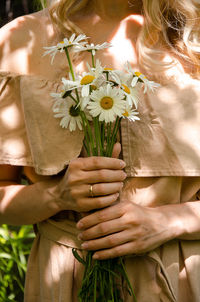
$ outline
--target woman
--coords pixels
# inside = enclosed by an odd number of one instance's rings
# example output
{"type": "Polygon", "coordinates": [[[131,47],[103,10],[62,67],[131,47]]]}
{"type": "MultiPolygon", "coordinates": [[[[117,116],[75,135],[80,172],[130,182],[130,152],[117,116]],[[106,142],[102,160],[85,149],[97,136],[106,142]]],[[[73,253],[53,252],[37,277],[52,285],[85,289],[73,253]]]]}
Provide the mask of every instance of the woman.
{"type": "MultiPolygon", "coordinates": [[[[83,250],[97,250],[93,257],[97,259],[104,259],[127,255],[125,262],[128,274],[139,302],[151,301],[176,302],[200,301],[199,283],[200,277],[200,205],[199,201],[200,175],[199,118],[200,114],[199,97],[199,81],[193,78],[198,75],[199,52],[197,27],[199,15],[199,4],[194,1],[164,1],[85,0],[79,1],[61,0],[51,4],[49,8],[34,14],[18,18],[2,28],[0,37],[1,101],[0,127],[1,137],[0,178],[1,182],[0,199],[0,222],[17,225],[24,224],[37,224],[38,232],[30,257],[26,283],[25,302],[54,301],[77,301],[77,291],[80,286],[83,267],[73,259],[71,250],[75,247],[83,250]],[[139,104],[141,123],[122,123],[121,133],[122,153],[119,142],[115,146],[112,159],[97,157],[85,158],[81,152],[82,144],[82,133],[77,131],[75,135],[60,128],[57,120],[52,117],[49,93],[59,88],[58,80],[66,74],[66,62],[64,56],[58,55],[51,66],[48,57],[42,57],[44,51],[43,47],[54,45],[74,31],[83,31],[95,45],[107,41],[114,45],[110,50],[97,54],[106,67],[120,68],[127,60],[131,62],[134,68],[141,70],[141,66],[153,77],[159,79],[163,86],[155,95],[149,94],[139,104]],[[25,187],[18,182],[21,174],[25,174],[31,184],[25,187]],[[91,214],[87,212],[99,209],[91,214]]],[[[73,59],[78,72],[84,69],[88,56],[73,59]]],[[[129,302],[133,299],[124,291],[124,301],[129,302]]]]}

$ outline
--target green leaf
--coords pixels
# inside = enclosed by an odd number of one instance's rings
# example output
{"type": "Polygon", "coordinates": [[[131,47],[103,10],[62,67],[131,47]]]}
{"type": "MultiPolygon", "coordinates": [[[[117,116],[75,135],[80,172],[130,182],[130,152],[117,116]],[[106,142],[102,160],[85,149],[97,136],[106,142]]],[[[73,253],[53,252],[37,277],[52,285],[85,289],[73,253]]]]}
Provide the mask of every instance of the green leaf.
{"type": "Polygon", "coordinates": [[[74,256],[78,261],[84,265],[86,265],[86,263],[83,258],[81,258],[76,249],[74,249],[73,247],[72,252],[74,256]]]}
{"type": "Polygon", "coordinates": [[[1,252],[3,253],[0,253],[0,258],[13,259],[13,257],[9,254],[5,253],[1,252]]]}

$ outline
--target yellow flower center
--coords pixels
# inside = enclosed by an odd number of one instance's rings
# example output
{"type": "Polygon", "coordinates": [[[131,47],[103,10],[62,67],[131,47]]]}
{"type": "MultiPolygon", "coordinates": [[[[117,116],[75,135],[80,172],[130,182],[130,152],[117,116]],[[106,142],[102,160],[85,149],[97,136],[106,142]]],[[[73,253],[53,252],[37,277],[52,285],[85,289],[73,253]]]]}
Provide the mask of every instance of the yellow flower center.
{"type": "MultiPolygon", "coordinates": [[[[138,72],[133,73],[138,77],[142,75],[142,73],[138,72]]],[[[145,75],[144,78],[146,78],[145,75]]]]}
{"type": "Polygon", "coordinates": [[[81,85],[86,85],[92,83],[95,78],[95,77],[91,75],[87,75],[83,77],[81,81],[81,85]]]}
{"type": "Polygon", "coordinates": [[[90,86],[92,91],[97,89],[98,88],[94,85],[92,85],[90,86]]]}
{"type": "Polygon", "coordinates": [[[122,84],[122,86],[124,90],[127,94],[130,94],[131,92],[129,88],[130,87],[128,87],[124,84],[122,84]]]}
{"type": "Polygon", "coordinates": [[[61,41],[60,44],[64,44],[64,41],[61,41]]]}
{"type": "Polygon", "coordinates": [[[105,97],[103,97],[100,102],[101,107],[106,110],[108,110],[112,108],[113,107],[113,103],[114,103],[112,98],[107,96],[105,97]]]}
{"type": "Polygon", "coordinates": [[[110,68],[104,68],[104,71],[112,71],[114,69],[110,68]]]}
{"type": "Polygon", "coordinates": [[[139,72],[135,72],[135,75],[138,77],[143,74],[139,72]]]}
{"type": "Polygon", "coordinates": [[[127,110],[123,113],[123,116],[128,117],[129,117],[129,114],[127,110]]]}

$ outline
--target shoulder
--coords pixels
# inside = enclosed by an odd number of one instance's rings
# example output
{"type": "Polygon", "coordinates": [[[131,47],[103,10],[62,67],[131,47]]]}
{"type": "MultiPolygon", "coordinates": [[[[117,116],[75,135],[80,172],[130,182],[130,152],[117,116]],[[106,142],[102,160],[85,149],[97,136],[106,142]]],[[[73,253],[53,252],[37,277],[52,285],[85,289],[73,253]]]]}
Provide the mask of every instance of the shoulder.
{"type": "Polygon", "coordinates": [[[0,30],[0,69],[5,71],[9,71],[18,73],[22,73],[27,74],[30,68],[30,61],[36,63],[34,61],[34,57],[38,57],[45,39],[47,26],[46,26],[49,21],[47,15],[44,10],[32,14],[19,17],[4,26],[0,30]]]}

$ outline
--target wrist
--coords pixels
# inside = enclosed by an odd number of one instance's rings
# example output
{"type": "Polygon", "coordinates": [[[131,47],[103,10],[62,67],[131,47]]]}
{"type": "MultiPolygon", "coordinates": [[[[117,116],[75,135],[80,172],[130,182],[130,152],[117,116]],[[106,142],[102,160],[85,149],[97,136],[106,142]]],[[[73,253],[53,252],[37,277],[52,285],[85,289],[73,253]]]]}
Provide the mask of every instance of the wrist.
{"type": "Polygon", "coordinates": [[[52,181],[44,182],[39,182],[35,184],[38,194],[42,199],[45,202],[47,211],[52,212],[53,214],[53,215],[63,210],[61,207],[61,203],[59,201],[59,196],[57,192],[57,182],[53,180],[52,181]]]}
{"type": "Polygon", "coordinates": [[[180,205],[177,205],[173,204],[171,205],[166,205],[159,207],[160,210],[162,215],[161,216],[162,221],[165,221],[165,223],[168,229],[168,240],[178,239],[179,238],[184,235],[186,231],[185,228],[185,222],[181,214],[180,207],[180,205]]]}

